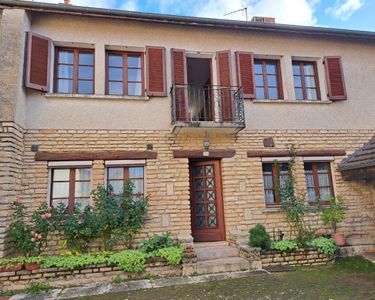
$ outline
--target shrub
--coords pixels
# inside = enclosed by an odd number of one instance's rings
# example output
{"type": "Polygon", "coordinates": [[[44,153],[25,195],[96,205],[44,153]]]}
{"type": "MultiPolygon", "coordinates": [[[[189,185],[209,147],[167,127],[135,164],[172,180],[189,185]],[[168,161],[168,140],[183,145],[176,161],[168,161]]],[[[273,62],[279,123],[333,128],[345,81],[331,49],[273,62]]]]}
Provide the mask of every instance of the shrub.
{"type": "Polygon", "coordinates": [[[270,236],[267,232],[264,226],[260,224],[257,224],[257,225],[249,230],[250,235],[249,240],[249,245],[253,247],[259,247],[264,250],[269,250],[271,245],[271,241],[270,236]]]}
{"type": "Polygon", "coordinates": [[[339,250],[339,248],[336,244],[334,240],[329,238],[319,237],[320,238],[316,238],[307,243],[308,246],[316,247],[319,251],[327,255],[332,256],[339,250]]]}
{"type": "Polygon", "coordinates": [[[173,265],[177,265],[181,263],[182,259],[182,255],[184,251],[184,248],[182,247],[170,247],[166,248],[163,248],[159,249],[151,253],[155,256],[163,258],[167,260],[169,264],[173,265]]]}
{"type": "Polygon", "coordinates": [[[298,248],[297,244],[295,241],[285,240],[281,240],[279,241],[275,241],[271,243],[271,249],[280,251],[285,252],[283,251],[295,250],[298,248]]]}
{"type": "Polygon", "coordinates": [[[77,255],[73,256],[48,256],[42,257],[41,264],[42,268],[49,268],[53,267],[62,268],[66,268],[71,270],[84,267],[84,266],[96,264],[103,264],[108,262],[109,258],[106,254],[100,253],[94,253],[77,255]]]}
{"type": "Polygon", "coordinates": [[[147,254],[143,252],[136,250],[127,250],[112,254],[108,260],[109,263],[118,265],[122,270],[133,273],[140,273],[144,271],[147,254]]]}
{"type": "Polygon", "coordinates": [[[144,240],[140,243],[142,243],[141,250],[147,253],[153,252],[153,251],[164,248],[171,247],[173,246],[173,242],[171,236],[169,232],[159,235],[155,235],[149,239],[148,240],[144,240]]]}
{"type": "Polygon", "coordinates": [[[330,204],[328,208],[323,208],[323,216],[322,216],[324,224],[330,224],[332,227],[334,233],[337,233],[337,223],[342,222],[345,218],[345,212],[343,204],[343,200],[342,198],[338,196],[339,197],[332,197],[328,200],[330,204]]]}
{"type": "Polygon", "coordinates": [[[52,289],[52,288],[49,284],[45,283],[31,283],[25,290],[26,293],[29,294],[38,294],[52,289]]]}

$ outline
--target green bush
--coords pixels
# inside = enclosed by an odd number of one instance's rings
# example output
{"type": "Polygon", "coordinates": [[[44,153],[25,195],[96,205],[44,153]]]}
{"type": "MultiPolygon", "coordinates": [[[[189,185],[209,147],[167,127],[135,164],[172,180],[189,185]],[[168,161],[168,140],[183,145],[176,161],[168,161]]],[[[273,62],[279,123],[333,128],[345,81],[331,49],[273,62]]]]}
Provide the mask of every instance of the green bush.
{"type": "Polygon", "coordinates": [[[320,238],[316,238],[307,243],[308,246],[316,247],[319,251],[327,255],[332,256],[339,250],[339,248],[336,244],[334,240],[329,238],[319,237],[320,238]]]}
{"type": "Polygon", "coordinates": [[[123,270],[128,272],[135,273],[140,273],[144,271],[145,267],[145,263],[147,258],[147,254],[138,250],[126,250],[114,254],[109,257],[108,261],[109,263],[117,265],[123,270]]]}
{"type": "Polygon", "coordinates": [[[84,266],[96,264],[104,264],[108,262],[109,258],[107,255],[100,253],[92,253],[88,254],[84,254],[72,256],[46,256],[42,257],[41,264],[42,268],[49,268],[53,267],[62,268],[66,268],[71,270],[84,267],[84,266]]]}
{"type": "Polygon", "coordinates": [[[330,205],[326,208],[323,208],[323,216],[322,216],[324,224],[330,224],[332,227],[334,233],[337,233],[337,223],[338,223],[342,222],[345,218],[345,212],[343,204],[343,200],[341,197],[337,196],[338,197],[331,197],[329,200],[330,205]]]}
{"type": "Polygon", "coordinates": [[[182,247],[170,247],[166,248],[162,248],[152,252],[153,256],[155,256],[163,258],[167,260],[169,264],[173,265],[177,265],[181,263],[182,259],[182,255],[184,251],[184,248],[182,247]]]}
{"type": "Polygon", "coordinates": [[[283,252],[292,250],[296,250],[298,247],[296,242],[295,241],[285,240],[281,240],[279,241],[275,241],[271,243],[271,249],[273,250],[277,250],[283,252]]]}
{"type": "Polygon", "coordinates": [[[173,242],[171,236],[172,235],[168,232],[160,235],[155,235],[149,239],[147,240],[143,240],[141,243],[141,250],[147,253],[153,252],[153,251],[164,248],[171,247],[173,246],[173,242]]]}
{"type": "Polygon", "coordinates": [[[257,224],[257,225],[249,230],[250,235],[249,240],[249,245],[253,247],[259,247],[263,250],[269,250],[271,246],[271,241],[270,236],[267,232],[264,226],[260,224],[257,224]]]}

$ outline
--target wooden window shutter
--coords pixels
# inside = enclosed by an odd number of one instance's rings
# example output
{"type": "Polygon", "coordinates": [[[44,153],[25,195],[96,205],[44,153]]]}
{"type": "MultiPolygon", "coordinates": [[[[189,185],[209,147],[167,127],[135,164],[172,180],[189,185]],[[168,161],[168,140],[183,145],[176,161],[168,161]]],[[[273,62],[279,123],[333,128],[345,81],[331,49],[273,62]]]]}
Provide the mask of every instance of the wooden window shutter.
{"type": "Polygon", "coordinates": [[[165,48],[163,47],[146,46],[146,55],[147,75],[146,92],[147,96],[159,96],[163,97],[167,95],[166,88],[166,78],[165,55],[165,48]]]}
{"type": "Polygon", "coordinates": [[[42,36],[36,34],[31,32],[27,32],[27,55],[26,60],[25,81],[25,86],[34,89],[42,91],[49,91],[50,75],[50,68],[51,46],[52,42],[49,38],[42,36]]]}
{"type": "Polygon", "coordinates": [[[220,103],[220,117],[221,121],[229,121],[229,122],[233,121],[233,109],[234,107],[232,101],[231,85],[232,81],[231,74],[231,54],[230,50],[220,51],[216,52],[216,60],[217,68],[218,84],[220,87],[220,94],[219,99],[220,103]]]}
{"type": "Polygon", "coordinates": [[[175,105],[176,121],[186,121],[188,118],[188,106],[187,83],[187,76],[186,59],[186,55],[185,50],[181,49],[176,49],[172,48],[171,51],[172,80],[172,82],[175,86],[175,105]]]}
{"type": "Polygon", "coordinates": [[[328,91],[328,99],[335,101],[342,100],[346,100],[347,98],[344,79],[341,60],[341,56],[328,56],[324,57],[324,61],[327,81],[328,91]]]}
{"type": "Polygon", "coordinates": [[[236,51],[236,57],[237,75],[238,85],[242,87],[243,91],[243,96],[248,99],[255,98],[255,88],[254,65],[254,56],[252,52],[248,52],[236,51]]]}

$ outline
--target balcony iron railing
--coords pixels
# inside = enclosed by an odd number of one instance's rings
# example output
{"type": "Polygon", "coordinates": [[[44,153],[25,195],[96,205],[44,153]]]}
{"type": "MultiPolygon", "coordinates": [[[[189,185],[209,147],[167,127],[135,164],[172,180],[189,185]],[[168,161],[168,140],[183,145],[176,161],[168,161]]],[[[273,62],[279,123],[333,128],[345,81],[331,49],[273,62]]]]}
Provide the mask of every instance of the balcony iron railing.
{"type": "Polygon", "coordinates": [[[172,120],[173,124],[181,122],[200,122],[209,121],[219,123],[226,122],[244,124],[244,106],[242,89],[234,86],[212,86],[198,87],[187,85],[173,85],[171,89],[172,107],[172,120]]]}

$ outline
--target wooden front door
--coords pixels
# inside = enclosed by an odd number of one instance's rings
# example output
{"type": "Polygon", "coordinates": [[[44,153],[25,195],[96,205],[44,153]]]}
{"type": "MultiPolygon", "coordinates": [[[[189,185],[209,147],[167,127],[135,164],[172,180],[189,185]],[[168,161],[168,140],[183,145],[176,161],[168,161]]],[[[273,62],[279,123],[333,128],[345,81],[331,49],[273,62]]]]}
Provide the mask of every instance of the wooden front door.
{"type": "Polygon", "coordinates": [[[195,242],[199,242],[220,241],[225,240],[225,232],[223,206],[221,180],[220,161],[217,160],[213,161],[208,161],[190,162],[190,193],[191,211],[192,233],[195,242]]]}

